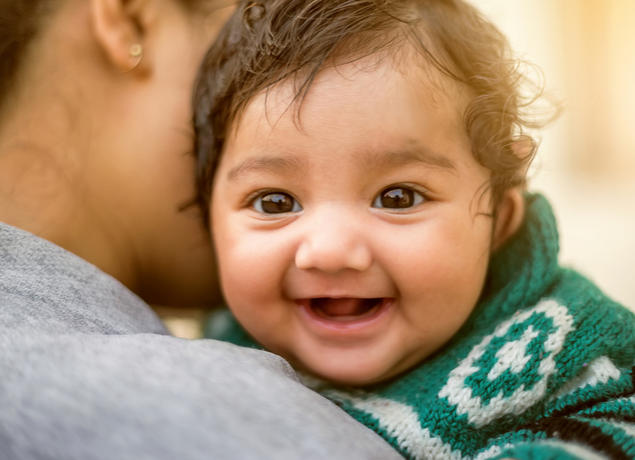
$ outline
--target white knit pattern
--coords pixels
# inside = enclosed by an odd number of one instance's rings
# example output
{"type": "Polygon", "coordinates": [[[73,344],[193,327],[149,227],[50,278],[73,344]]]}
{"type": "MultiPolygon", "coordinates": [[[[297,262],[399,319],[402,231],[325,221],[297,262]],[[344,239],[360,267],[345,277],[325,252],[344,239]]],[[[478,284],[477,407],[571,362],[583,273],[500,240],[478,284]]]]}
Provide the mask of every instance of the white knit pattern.
{"type": "Polygon", "coordinates": [[[623,422],[617,422],[613,420],[609,419],[607,419],[603,420],[608,423],[610,423],[617,427],[621,429],[629,436],[635,438],[635,423],[623,422]]]}
{"type": "Polygon", "coordinates": [[[453,450],[451,446],[438,437],[432,435],[427,428],[422,428],[417,414],[410,406],[388,399],[375,396],[364,398],[358,398],[342,392],[330,391],[328,396],[334,399],[346,401],[357,409],[367,413],[378,421],[379,427],[398,442],[399,446],[413,458],[418,459],[439,459],[460,460],[464,458],[459,451],[453,450]]]}
{"type": "MultiPolygon", "coordinates": [[[[486,336],[450,374],[447,383],[440,391],[438,397],[447,399],[451,405],[456,405],[458,414],[466,414],[470,423],[479,428],[506,414],[520,414],[544,397],[549,377],[557,371],[554,358],[562,349],[567,334],[574,329],[573,318],[566,307],[553,300],[548,299],[542,301],[529,310],[517,312],[509,319],[498,326],[493,334],[486,336]],[[537,372],[542,378],[528,391],[522,384],[507,398],[501,391],[486,404],[482,403],[480,395],[473,395],[472,388],[465,382],[468,377],[480,370],[475,364],[486,351],[494,337],[503,337],[513,325],[523,323],[533,315],[541,313],[552,319],[556,329],[548,335],[544,343],[545,356],[538,366],[537,372]]],[[[491,380],[499,376],[508,369],[513,373],[520,372],[529,359],[526,348],[530,341],[538,335],[529,324],[520,340],[507,342],[496,354],[498,360],[489,372],[488,376],[491,380]]]]}
{"type": "Polygon", "coordinates": [[[601,356],[588,364],[584,371],[566,384],[557,392],[553,395],[551,399],[556,399],[572,393],[581,388],[588,386],[595,386],[599,384],[605,384],[612,379],[617,380],[621,377],[621,372],[607,356],[601,356]]]}

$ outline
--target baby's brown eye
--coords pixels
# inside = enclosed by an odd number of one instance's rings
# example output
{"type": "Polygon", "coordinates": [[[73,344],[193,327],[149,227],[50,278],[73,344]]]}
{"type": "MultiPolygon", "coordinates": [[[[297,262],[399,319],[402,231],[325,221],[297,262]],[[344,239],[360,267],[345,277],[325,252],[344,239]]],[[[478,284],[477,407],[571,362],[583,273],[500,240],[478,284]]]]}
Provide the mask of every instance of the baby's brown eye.
{"type": "Polygon", "coordinates": [[[399,186],[384,189],[375,199],[372,206],[376,208],[399,209],[406,209],[420,204],[425,198],[418,192],[410,188],[399,186]]]}
{"type": "Polygon", "coordinates": [[[253,202],[253,208],[257,211],[264,214],[279,214],[284,213],[297,212],[302,209],[298,202],[293,197],[286,193],[282,192],[268,192],[257,197],[253,202]]]}

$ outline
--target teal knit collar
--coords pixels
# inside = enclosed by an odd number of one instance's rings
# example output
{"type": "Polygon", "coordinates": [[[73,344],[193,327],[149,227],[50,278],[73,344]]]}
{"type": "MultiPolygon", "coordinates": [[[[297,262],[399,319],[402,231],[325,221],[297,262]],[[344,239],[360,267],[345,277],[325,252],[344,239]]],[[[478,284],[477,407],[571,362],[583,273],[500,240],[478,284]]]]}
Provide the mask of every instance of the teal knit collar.
{"type": "Polygon", "coordinates": [[[559,244],[556,221],[551,207],[546,199],[540,194],[525,194],[526,216],[518,232],[498,251],[492,256],[485,285],[479,302],[464,328],[470,330],[474,327],[478,328],[497,321],[503,316],[508,316],[519,308],[537,303],[546,290],[555,280],[559,270],[558,259],[559,244]]]}
{"type": "Polygon", "coordinates": [[[525,196],[525,218],[517,233],[502,247],[491,258],[485,283],[480,299],[467,321],[455,335],[442,349],[446,350],[473,333],[489,329],[492,325],[498,323],[502,317],[508,317],[524,306],[535,305],[545,293],[550,285],[556,281],[559,270],[558,259],[559,242],[555,218],[551,207],[545,197],[539,194],[527,194],[525,196]]]}

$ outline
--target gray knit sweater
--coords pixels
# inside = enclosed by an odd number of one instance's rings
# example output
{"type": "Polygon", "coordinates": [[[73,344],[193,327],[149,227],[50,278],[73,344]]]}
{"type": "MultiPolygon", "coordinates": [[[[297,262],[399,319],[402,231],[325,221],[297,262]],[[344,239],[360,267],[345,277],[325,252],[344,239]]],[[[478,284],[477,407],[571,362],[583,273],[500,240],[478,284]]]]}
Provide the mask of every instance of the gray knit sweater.
{"type": "Polygon", "coordinates": [[[285,361],[269,353],[245,349],[212,340],[185,341],[168,335],[162,324],[147,305],[117,281],[71,253],[21,230],[0,223],[0,459],[135,459],[197,459],[398,458],[397,454],[378,436],[319,395],[301,385],[285,361]]]}

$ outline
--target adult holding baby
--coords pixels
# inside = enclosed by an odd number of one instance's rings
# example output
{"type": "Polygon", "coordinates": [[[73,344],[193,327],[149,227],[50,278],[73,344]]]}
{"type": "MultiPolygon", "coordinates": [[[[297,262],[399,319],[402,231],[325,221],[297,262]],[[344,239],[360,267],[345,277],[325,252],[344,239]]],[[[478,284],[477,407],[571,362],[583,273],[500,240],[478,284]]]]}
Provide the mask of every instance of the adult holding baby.
{"type": "Polygon", "coordinates": [[[217,295],[213,258],[207,234],[192,199],[195,195],[190,117],[190,94],[198,64],[224,17],[219,2],[211,0],[12,0],[0,2],[0,375],[0,442],[4,458],[310,458],[335,457],[384,459],[396,456],[387,444],[325,400],[298,384],[286,363],[266,353],[241,349],[214,341],[185,341],[171,337],[146,303],[199,305],[213,302],[217,295]]]}

